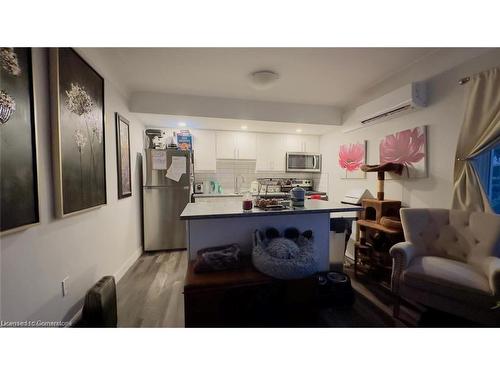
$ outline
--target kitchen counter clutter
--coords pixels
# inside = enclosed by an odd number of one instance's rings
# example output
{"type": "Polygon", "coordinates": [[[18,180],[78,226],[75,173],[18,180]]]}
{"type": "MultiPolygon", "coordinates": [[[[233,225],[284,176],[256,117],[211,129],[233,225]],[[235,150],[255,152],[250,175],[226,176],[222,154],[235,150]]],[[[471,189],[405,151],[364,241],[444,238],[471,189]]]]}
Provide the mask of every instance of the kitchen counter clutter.
{"type": "Polygon", "coordinates": [[[237,194],[239,193],[221,193],[217,194],[205,193],[197,193],[193,194],[194,199],[199,198],[215,198],[234,197],[243,197],[243,193],[237,194]]]}
{"type": "MultiPolygon", "coordinates": [[[[214,198],[235,197],[243,197],[244,193],[226,193],[214,194],[206,193],[208,194],[202,193],[197,193],[192,195],[195,198],[214,198]]],[[[265,195],[267,196],[276,197],[288,196],[290,194],[284,193],[269,193],[265,195]]],[[[259,196],[259,194],[255,193],[251,195],[255,197],[259,196]]]]}
{"type": "MultiPolygon", "coordinates": [[[[240,206],[241,207],[244,194],[242,193],[239,194],[235,193],[210,194],[201,194],[193,194],[192,197],[195,203],[212,203],[219,202],[232,203],[240,206]]],[[[273,198],[278,198],[285,199],[289,198],[289,194],[285,193],[271,193],[266,197],[273,198]]],[[[255,198],[259,195],[257,194],[252,194],[252,197],[255,198]]]]}
{"type": "Polygon", "coordinates": [[[361,207],[336,202],[310,199],[305,201],[304,207],[291,207],[285,210],[275,211],[266,211],[255,207],[250,211],[243,211],[241,202],[229,201],[219,201],[209,202],[191,203],[187,204],[180,216],[181,219],[188,219],[192,220],[212,218],[260,216],[293,215],[299,215],[315,213],[350,212],[361,211],[361,207]]]}

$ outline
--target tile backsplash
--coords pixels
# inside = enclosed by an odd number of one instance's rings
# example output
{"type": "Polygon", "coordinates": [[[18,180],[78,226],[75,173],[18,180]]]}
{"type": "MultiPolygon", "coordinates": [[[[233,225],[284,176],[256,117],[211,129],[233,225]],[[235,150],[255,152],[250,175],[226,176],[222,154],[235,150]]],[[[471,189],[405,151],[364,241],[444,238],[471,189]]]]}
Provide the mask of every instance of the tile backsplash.
{"type": "Polygon", "coordinates": [[[221,185],[224,193],[230,193],[234,192],[235,180],[236,176],[240,176],[240,183],[242,191],[249,190],[251,182],[260,178],[269,178],[273,177],[280,178],[304,178],[313,179],[317,190],[319,186],[319,175],[311,173],[298,173],[276,172],[256,172],[256,161],[252,160],[216,160],[216,173],[195,173],[195,182],[202,182],[214,180],[218,181],[221,185]],[[241,181],[241,176],[243,180],[241,181]]]}

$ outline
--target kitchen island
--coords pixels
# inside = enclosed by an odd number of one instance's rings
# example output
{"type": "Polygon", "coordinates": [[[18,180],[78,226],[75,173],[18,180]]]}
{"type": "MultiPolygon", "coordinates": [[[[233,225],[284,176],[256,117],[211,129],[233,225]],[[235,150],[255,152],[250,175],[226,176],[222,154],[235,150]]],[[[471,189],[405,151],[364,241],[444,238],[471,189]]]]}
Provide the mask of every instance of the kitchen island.
{"type": "Polygon", "coordinates": [[[329,201],[315,200],[306,200],[304,208],[291,208],[279,211],[266,211],[254,207],[251,211],[243,211],[241,202],[211,202],[189,203],[181,213],[180,218],[187,221],[187,228],[188,248],[190,259],[195,259],[197,251],[203,248],[235,243],[239,244],[243,252],[249,254],[252,249],[252,236],[255,229],[264,230],[270,227],[276,228],[281,232],[290,227],[294,227],[301,231],[312,230],[314,237],[315,257],[321,271],[329,270],[330,262],[330,218],[333,213],[355,212],[360,211],[361,207],[343,204],[329,201]]]}

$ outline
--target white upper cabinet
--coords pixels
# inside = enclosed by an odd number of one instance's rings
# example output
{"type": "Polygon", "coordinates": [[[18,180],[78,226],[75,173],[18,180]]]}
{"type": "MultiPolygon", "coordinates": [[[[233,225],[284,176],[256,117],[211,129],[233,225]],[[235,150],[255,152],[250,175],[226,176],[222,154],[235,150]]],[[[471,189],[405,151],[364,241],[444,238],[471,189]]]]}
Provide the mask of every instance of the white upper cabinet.
{"type": "Polygon", "coordinates": [[[237,159],[256,159],[256,133],[239,132],[235,133],[235,141],[237,153],[237,159]]]}
{"type": "Polygon", "coordinates": [[[300,136],[298,135],[285,135],[285,151],[288,152],[302,152],[302,140],[300,136]]]}
{"type": "Polygon", "coordinates": [[[286,140],[284,135],[280,134],[275,134],[257,133],[257,148],[256,171],[274,171],[285,172],[286,145],[286,140]]]}
{"type": "Polygon", "coordinates": [[[319,152],[319,136],[309,135],[285,135],[286,143],[286,152],[304,152],[315,153],[319,152]]]}
{"type": "Polygon", "coordinates": [[[217,159],[256,159],[256,133],[217,131],[216,134],[216,155],[217,159]]]}
{"type": "Polygon", "coordinates": [[[319,153],[320,151],[320,141],[319,136],[309,135],[305,135],[307,136],[302,136],[303,142],[303,152],[314,153],[319,153]]]}
{"type": "Polygon", "coordinates": [[[194,163],[194,167],[195,171],[216,171],[216,136],[215,131],[205,130],[191,130],[193,137],[194,163]]]}
{"type": "Polygon", "coordinates": [[[216,133],[216,159],[236,159],[236,146],[234,132],[218,131],[216,133]]]}
{"type": "Polygon", "coordinates": [[[279,134],[224,131],[192,130],[193,136],[193,145],[195,152],[195,171],[215,171],[216,167],[216,159],[247,160],[256,160],[256,171],[269,171],[284,172],[286,169],[286,152],[300,152],[319,153],[319,136],[305,135],[293,135],[279,134]]]}

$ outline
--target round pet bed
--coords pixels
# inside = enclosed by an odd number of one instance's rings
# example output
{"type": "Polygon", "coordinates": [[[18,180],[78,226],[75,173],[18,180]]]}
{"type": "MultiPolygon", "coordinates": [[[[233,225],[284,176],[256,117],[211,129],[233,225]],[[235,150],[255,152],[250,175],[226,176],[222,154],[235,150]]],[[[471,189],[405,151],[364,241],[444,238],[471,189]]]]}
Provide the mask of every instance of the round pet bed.
{"type": "Polygon", "coordinates": [[[288,229],[285,233],[286,238],[276,235],[277,231],[267,231],[266,235],[257,229],[254,233],[252,259],[254,266],[261,272],[275,278],[287,280],[304,278],[312,275],[318,272],[318,266],[314,256],[312,231],[309,231],[299,234],[298,230],[288,229]]]}

